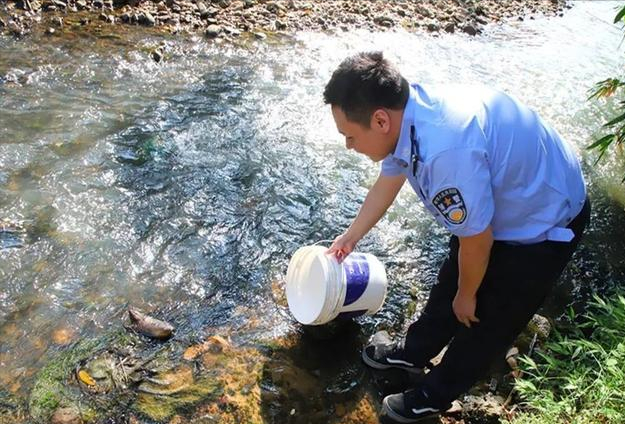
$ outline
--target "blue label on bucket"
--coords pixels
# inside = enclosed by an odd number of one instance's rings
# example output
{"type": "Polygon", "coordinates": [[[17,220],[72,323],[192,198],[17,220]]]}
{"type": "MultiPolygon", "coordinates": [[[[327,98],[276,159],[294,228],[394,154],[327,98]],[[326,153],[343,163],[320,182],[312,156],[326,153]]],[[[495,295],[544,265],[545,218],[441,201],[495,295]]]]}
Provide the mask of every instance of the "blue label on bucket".
{"type": "Polygon", "coordinates": [[[345,312],[340,313],[337,317],[336,319],[340,320],[344,320],[353,318],[358,317],[365,314],[367,311],[365,308],[364,310],[360,310],[345,312]]]}
{"type": "Polygon", "coordinates": [[[366,289],[369,281],[369,265],[364,255],[360,254],[352,254],[347,257],[343,263],[346,279],[346,297],[343,305],[346,306],[353,303],[359,299],[366,289]]]}

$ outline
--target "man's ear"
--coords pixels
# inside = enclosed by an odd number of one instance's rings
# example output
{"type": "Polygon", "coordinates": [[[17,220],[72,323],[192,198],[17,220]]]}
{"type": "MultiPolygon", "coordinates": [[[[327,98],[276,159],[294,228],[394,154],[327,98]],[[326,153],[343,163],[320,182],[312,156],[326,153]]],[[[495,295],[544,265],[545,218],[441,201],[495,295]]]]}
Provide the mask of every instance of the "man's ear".
{"type": "Polygon", "coordinates": [[[386,134],[390,131],[391,124],[391,120],[390,116],[386,110],[382,109],[378,109],[373,112],[371,119],[370,127],[376,131],[386,134]]]}

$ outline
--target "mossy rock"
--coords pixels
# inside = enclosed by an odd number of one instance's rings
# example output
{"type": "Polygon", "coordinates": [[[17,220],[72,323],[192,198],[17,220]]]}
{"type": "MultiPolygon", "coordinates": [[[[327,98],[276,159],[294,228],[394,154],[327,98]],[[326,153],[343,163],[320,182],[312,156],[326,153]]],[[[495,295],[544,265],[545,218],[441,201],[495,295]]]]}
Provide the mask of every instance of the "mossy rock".
{"type": "Polygon", "coordinates": [[[37,374],[35,383],[29,397],[28,406],[30,416],[34,423],[48,423],[57,409],[73,408],[78,410],[83,422],[95,422],[103,415],[112,413],[110,406],[118,404],[120,400],[113,396],[95,399],[94,395],[84,388],[76,377],[76,372],[79,367],[108,350],[137,344],[139,337],[127,333],[124,329],[109,333],[98,339],[87,339],[81,340],[66,348],[50,359],[46,366],[37,374]]]}
{"type": "Polygon", "coordinates": [[[9,391],[0,389],[0,423],[5,424],[16,424],[25,422],[25,407],[19,399],[11,393],[9,391]]]}
{"type": "Polygon", "coordinates": [[[62,407],[73,407],[80,396],[67,383],[77,363],[85,360],[97,350],[99,345],[97,340],[83,340],[70,349],[61,352],[46,365],[38,374],[29,399],[29,412],[33,420],[38,423],[44,423],[48,422],[57,408],[62,407]]]}
{"type": "Polygon", "coordinates": [[[181,364],[176,365],[143,382],[138,388],[139,394],[133,407],[136,412],[152,420],[160,422],[182,416],[212,416],[215,422],[224,423],[239,423],[262,424],[260,384],[263,366],[266,358],[257,350],[252,348],[233,348],[222,337],[214,336],[202,344],[189,347],[183,355],[181,364]]]}

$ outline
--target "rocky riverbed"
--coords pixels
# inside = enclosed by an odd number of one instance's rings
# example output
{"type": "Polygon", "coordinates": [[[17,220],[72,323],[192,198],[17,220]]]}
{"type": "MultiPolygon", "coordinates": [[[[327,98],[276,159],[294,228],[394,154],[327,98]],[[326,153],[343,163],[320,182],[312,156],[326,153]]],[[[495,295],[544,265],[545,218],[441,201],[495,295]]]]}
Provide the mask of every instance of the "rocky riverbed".
{"type": "MultiPolygon", "coordinates": [[[[377,423],[380,410],[380,395],[402,391],[412,383],[408,375],[396,370],[376,372],[365,371],[356,358],[336,365],[338,372],[327,365],[336,358],[335,349],[316,349],[320,341],[331,348],[339,338],[346,337],[359,346],[359,340],[353,336],[355,323],[344,321],[302,331],[287,337],[238,345],[231,343],[228,328],[222,328],[220,335],[210,329],[198,340],[173,339],[164,343],[157,343],[129,329],[114,328],[99,337],[77,340],[52,358],[38,374],[28,400],[21,400],[0,389],[0,422],[7,424],[37,423],[70,424],[121,422],[135,424],[160,423],[282,424],[309,423],[352,424],[377,423]]],[[[513,412],[510,403],[514,396],[511,385],[518,374],[516,359],[520,352],[528,354],[549,335],[550,323],[544,318],[536,315],[504,362],[494,364],[489,377],[481,382],[442,416],[429,420],[430,424],[494,424],[513,412]]],[[[439,362],[442,353],[433,362],[439,362]]]]}
{"type": "Polygon", "coordinates": [[[539,15],[562,15],[567,6],[565,0],[511,0],[502,2],[494,0],[443,0],[407,1],[403,0],[371,1],[338,0],[334,1],[278,0],[37,0],[7,0],[0,7],[0,32],[21,37],[35,31],[44,31],[50,35],[60,32],[65,25],[87,25],[94,22],[104,25],[138,25],[152,27],[169,33],[190,32],[203,32],[208,38],[231,38],[247,32],[261,39],[271,33],[302,31],[345,31],[357,28],[380,31],[401,27],[409,31],[446,32],[461,32],[471,35],[479,34],[486,24],[513,19],[531,19],[539,15]]]}

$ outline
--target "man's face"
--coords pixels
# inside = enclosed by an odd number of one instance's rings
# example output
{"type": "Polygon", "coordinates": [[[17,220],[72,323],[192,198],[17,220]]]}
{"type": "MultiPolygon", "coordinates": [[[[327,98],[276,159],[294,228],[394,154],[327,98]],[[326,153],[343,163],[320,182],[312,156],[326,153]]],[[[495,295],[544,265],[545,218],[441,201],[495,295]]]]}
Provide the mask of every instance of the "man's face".
{"type": "Polygon", "coordinates": [[[338,130],[345,138],[346,148],[355,150],[357,152],[365,155],[375,162],[382,160],[394,149],[389,142],[389,122],[384,122],[380,123],[376,116],[376,111],[372,117],[373,125],[365,127],[358,123],[349,120],[341,108],[337,106],[332,106],[332,113],[338,130]]]}

